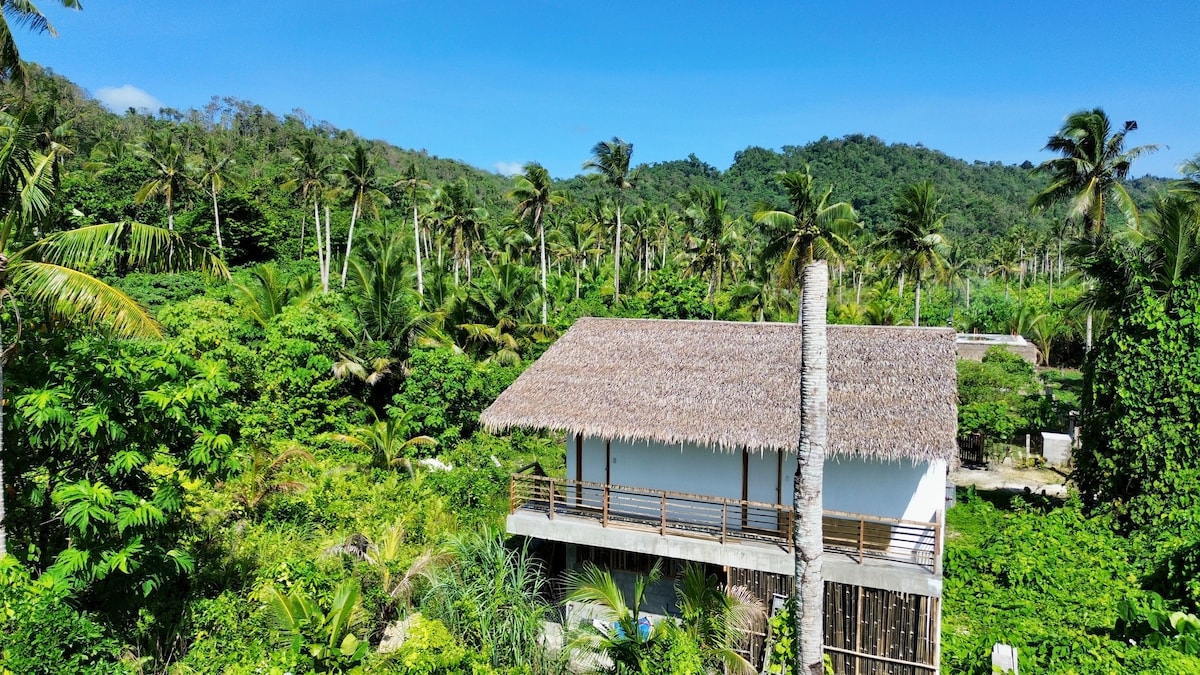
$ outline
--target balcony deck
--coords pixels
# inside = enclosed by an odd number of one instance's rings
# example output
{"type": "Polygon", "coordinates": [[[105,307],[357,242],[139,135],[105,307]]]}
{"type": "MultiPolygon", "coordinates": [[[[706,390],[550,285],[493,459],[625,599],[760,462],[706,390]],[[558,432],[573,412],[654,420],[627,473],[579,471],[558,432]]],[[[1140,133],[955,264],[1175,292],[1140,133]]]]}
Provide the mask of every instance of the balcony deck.
{"type": "MultiPolygon", "coordinates": [[[[785,573],[793,564],[793,519],[791,506],[581,481],[518,473],[511,478],[509,532],[573,543],[621,548],[654,554],[785,573]]],[[[909,575],[940,579],[942,539],[939,522],[920,522],[826,510],[823,525],[826,565],[846,570],[840,576],[860,577],[884,570],[900,570],[909,575]]]]}

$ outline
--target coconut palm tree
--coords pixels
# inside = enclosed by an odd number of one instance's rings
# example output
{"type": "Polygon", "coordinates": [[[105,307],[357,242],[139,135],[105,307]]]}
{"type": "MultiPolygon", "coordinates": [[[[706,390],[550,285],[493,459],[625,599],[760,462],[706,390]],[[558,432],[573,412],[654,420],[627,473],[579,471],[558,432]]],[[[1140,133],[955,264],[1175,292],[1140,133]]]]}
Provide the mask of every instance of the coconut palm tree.
{"type": "Polygon", "coordinates": [[[341,278],[341,287],[345,288],[348,275],[355,224],[357,219],[365,209],[370,209],[378,219],[378,203],[389,204],[390,200],[382,191],[374,160],[363,143],[357,142],[353,146],[351,153],[343,156],[340,171],[350,190],[352,206],[352,212],[341,278]]]}
{"type": "Polygon", "coordinates": [[[531,218],[540,247],[541,289],[542,300],[541,311],[541,323],[547,324],[547,271],[546,238],[544,223],[544,216],[552,207],[562,204],[566,198],[562,193],[552,189],[552,180],[547,170],[541,165],[535,162],[529,162],[523,167],[523,172],[515,177],[516,185],[508,194],[508,199],[516,199],[516,213],[519,218],[531,218]]]}
{"type": "Polygon", "coordinates": [[[690,563],[684,569],[682,577],[676,589],[683,630],[698,644],[705,664],[711,671],[748,675],[756,673],[754,666],[734,650],[748,633],[766,620],[766,610],[745,586],[720,586],[716,576],[707,574],[703,565],[690,563]]]}
{"type": "MultiPolygon", "coordinates": [[[[12,33],[13,26],[23,27],[35,33],[45,33],[57,38],[57,32],[40,10],[29,0],[4,0],[0,5],[0,81],[17,80],[24,88],[28,78],[12,33]]],[[[65,8],[78,10],[83,8],[78,0],[57,0],[65,8]]]]}
{"type": "Polygon", "coordinates": [[[212,202],[215,232],[219,255],[224,256],[223,243],[218,202],[218,195],[227,183],[234,184],[238,180],[234,170],[234,157],[214,134],[206,140],[195,160],[198,182],[209,192],[212,202]]]}
{"type": "Polygon", "coordinates": [[[307,302],[316,291],[314,287],[315,282],[310,275],[289,280],[281,274],[277,266],[272,263],[264,263],[246,271],[250,276],[248,283],[233,283],[234,290],[242,300],[251,319],[263,328],[289,304],[307,302]]]}
{"type": "Polygon", "coordinates": [[[1200,199],[1200,153],[1184,163],[1179,170],[1184,177],[1172,185],[1172,191],[1181,192],[1195,198],[1200,199]]]}
{"type": "Polygon", "coordinates": [[[325,228],[323,237],[320,210],[321,199],[330,188],[330,168],[326,159],[317,146],[316,140],[311,134],[297,138],[292,144],[292,153],[291,177],[283,183],[283,188],[294,192],[302,205],[311,200],[313,206],[315,238],[322,292],[328,292],[330,275],[331,245],[329,229],[325,228]]]}
{"type": "Polygon", "coordinates": [[[372,420],[369,424],[352,429],[349,434],[330,433],[322,435],[321,438],[347,444],[371,453],[373,465],[382,468],[402,468],[411,476],[415,472],[409,455],[420,447],[432,447],[438,445],[436,440],[425,435],[409,436],[408,431],[417,412],[417,408],[395,411],[384,419],[380,419],[373,409],[367,408],[371,411],[372,420]]]}
{"type": "Polygon", "coordinates": [[[412,162],[395,185],[403,188],[412,210],[417,288],[418,296],[424,297],[424,278],[422,264],[422,241],[418,213],[421,196],[432,187],[429,182],[421,178],[416,163],[412,162]]]}
{"type": "Polygon", "coordinates": [[[828,267],[826,261],[818,261],[804,268],[801,307],[802,339],[801,392],[802,422],[794,484],[794,519],[795,581],[797,608],[795,615],[797,647],[796,673],[821,674],[823,660],[823,608],[824,586],[822,575],[823,535],[823,504],[822,487],[827,435],[828,401],[828,353],[826,330],[828,267]]]}
{"type": "Polygon", "coordinates": [[[233,488],[233,498],[252,514],[256,513],[265,500],[276,494],[300,492],[308,489],[309,485],[300,481],[280,479],[279,474],[287,463],[299,461],[310,463],[314,461],[313,455],[297,444],[289,443],[276,453],[274,448],[258,445],[253,446],[247,454],[244,462],[245,470],[233,488]]]}
{"type": "Polygon", "coordinates": [[[417,311],[419,302],[412,294],[412,290],[404,273],[405,253],[402,234],[389,232],[386,227],[367,229],[362,248],[351,260],[351,275],[355,308],[367,340],[386,343],[392,355],[407,359],[408,350],[427,326],[427,318],[417,311]]]}
{"type": "Polygon", "coordinates": [[[1124,215],[1126,221],[1136,226],[1138,221],[1137,208],[1122,182],[1128,176],[1133,161],[1142,155],[1157,151],[1157,145],[1138,146],[1127,150],[1124,145],[1127,134],[1137,129],[1136,121],[1126,121],[1120,130],[1114,133],[1108,115],[1100,108],[1075,112],[1068,116],[1057,134],[1050,137],[1044,149],[1062,155],[1036,166],[1034,173],[1049,176],[1052,184],[1032,199],[1032,209],[1043,210],[1057,203],[1068,203],[1070,217],[1082,219],[1086,232],[1103,232],[1110,200],[1124,215]]]}
{"type": "Polygon", "coordinates": [[[635,578],[632,595],[627,599],[610,573],[589,563],[581,570],[568,572],[566,583],[567,592],[566,601],[588,604],[600,612],[602,619],[612,628],[602,631],[588,626],[571,640],[571,648],[585,654],[608,656],[618,667],[618,672],[646,673],[645,662],[655,642],[662,639],[671,628],[669,622],[661,621],[647,629],[639,624],[640,615],[647,596],[647,589],[659,582],[662,576],[660,567],[657,562],[647,575],[640,575],[635,578]]]}
{"type": "Polygon", "coordinates": [[[688,205],[684,213],[691,226],[692,232],[700,241],[696,255],[688,269],[708,277],[707,301],[711,304],[715,292],[721,288],[723,272],[729,268],[733,260],[732,241],[734,235],[733,220],[728,214],[727,202],[716,188],[694,187],[687,196],[688,205]]]}
{"type": "Polygon", "coordinates": [[[831,186],[822,193],[817,190],[809,166],[805,163],[801,170],[777,173],[777,181],[784,190],[788,203],[788,210],[758,208],[754,215],[755,222],[768,226],[770,240],[762,256],[768,261],[778,261],[777,271],[782,287],[790,289],[794,288],[805,266],[817,259],[836,260],[852,248],[850,239],[863,227],[852,206],[844,202],[830,203],[831,186]]]}
{"type": "Polygon", "coordinates": [[[920,308],[923,278],[929,271],[940,272],[945,266],[945,256],[948,251],[948,245],[941,231],[947,217],[940,209],[941,198],[937,196],[932,182],[926,180],[905,186],[897,193],[893,205],[893,212],[897,223],[883,235],[880,243],[889,250],[899,264],[900,272],[913,278],[915,289],[914,325],[920,326],[920,308]]]}
{"type": "Polygon", "coordinates": [[[579,300],[581,283],[580,270],[587,265],[588,256],[598,252],[596,228],[594,223],[573,213],[571,217],[561,218],[558,227],[551,231],[552,250],[562,259],[569,260],[574,274],[574,299],[579,300]]]}
{"type": "Polygon", "coordinates": [[[635,174],[631,173],[630,164],[634,145],[625,141],[618,137],[614,137],[609,141],[600,141],[592,148],[592,157],[583,164],[583,169],[599,171],[603,181],[615,190],[616,218],[616,228],[614,246],[614,304],[619,303],[621,265],[621,233],[622,195],[624,190],[634,187],[635,174]]]}
{"type": "Polygon", "coordinates": [[[444,233],[451,239],[454,262],[454,274],[455,286],[460,284],[460,268],[466,267],[469,282],[471,278],[471,253],[481,235],[480,224],[487,219],[487,211],[476,205],[475,195],[465,177],[444,185],[442,202],[444,233]]]}
{"type": "Polygon", "coordinates": [[[174,204],[187,190],[189,169],[183,148],[169,129],[159,132],[151,132],[144,138],[139,152],[150,164],[153,172],[135,195],[135,201],[140,204],[145,202],[152,197],[160,197],[164,200],[168,221],[168,231],[174,232],[174,204]]]}

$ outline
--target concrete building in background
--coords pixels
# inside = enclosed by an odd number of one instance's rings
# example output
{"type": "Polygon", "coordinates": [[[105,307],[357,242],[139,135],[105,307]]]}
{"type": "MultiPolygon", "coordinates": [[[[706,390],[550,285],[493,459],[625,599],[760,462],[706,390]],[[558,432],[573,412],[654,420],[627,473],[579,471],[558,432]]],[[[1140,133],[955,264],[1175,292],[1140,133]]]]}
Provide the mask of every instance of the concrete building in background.
{"type": "MultiPolygon", "coordinates": [[[[660,560],[669,577],[689,562],[704,564],[726,582],[746,586],[767,604],[793,591],[793,481],[800,428],[800,325],[784,324],[582,318],[510,386],[480,417],[485,428],[494,431],[521,428],[564,432],[566,476],[550,477],[537,466],[512,476],[508,533],[535,539],[559,567],[576,568],[589,561],[628,581],[660,560]]],[[[942,570],[946,466],[956,457],[956,401],[955,334],[950,329],[829,325],[829,429],[824,481],[825,644],[838,672],[938,672],[942,570]]],[[[766,627],[744,647],[753,664],[760,666],[766,627]]],[[[657,609],[671,611],[668,594],[657,609]]]]}

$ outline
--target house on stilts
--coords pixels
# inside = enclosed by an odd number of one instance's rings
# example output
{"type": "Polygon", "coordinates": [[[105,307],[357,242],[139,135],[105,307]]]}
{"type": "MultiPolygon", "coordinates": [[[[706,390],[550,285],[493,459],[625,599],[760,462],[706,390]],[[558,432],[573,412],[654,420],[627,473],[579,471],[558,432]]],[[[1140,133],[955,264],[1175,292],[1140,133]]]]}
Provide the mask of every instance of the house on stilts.
{"type": "MultiPolygon", "coordinates": [[[[801,328],[797,324],[581,318],[482,413],[481,424],[493,433],[516,428],[564,432],[566,476],[552,477],[532,466],[512,476],[507,532],[531,538],[561,567],[576,568],[588,561],[622,575],[644,573],[659,559],[669,575],[688,561],[703,563],[729,583],[746,586],[765,602],[793,592],[793,483],[801,421],[801,328]]],[[[824,482],[825,647],[838,673],[936,673],[938,669],[946,473],[956,454],[955,333],[950,329],[832,325],[828,327],[829,420],[824,482]]],[[[758,635],[746,648],[752,663],[760,663],[764,636],[758,635]]]]}

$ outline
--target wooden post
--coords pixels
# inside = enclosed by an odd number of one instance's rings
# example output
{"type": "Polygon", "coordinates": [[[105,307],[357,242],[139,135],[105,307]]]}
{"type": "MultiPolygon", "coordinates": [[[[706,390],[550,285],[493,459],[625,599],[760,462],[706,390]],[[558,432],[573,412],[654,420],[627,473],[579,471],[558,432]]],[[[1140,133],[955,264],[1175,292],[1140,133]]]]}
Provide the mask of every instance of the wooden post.
{"type": "Polygon", "coordinates": [[[944,512],[940,511],[935,517],[934,530],[934,573],[939,576],[942,574],[942,555],[944,524],[944,512]]]}
{"type": "Polygon", "coordinates": [[[663,537],[665,535],[667,517],[666,498],[666,494],[664,491],[661,495],[661,517],[660,532],[663,537]]]}
{"type": "Polygon", "coordinates": [[[516,483],[517,479],[515,475],[510,478],[510,513],[515,513],[516,508],[516,483]]]}
{"type": "Polygon", "coordinates": [[[602,491],[602,495],[604,495],[604,504],[601,504],[600,511],[600,527],[608,527],[608,484],[604,483],[604,491],[602,491]]]}
{"type": "Polygon", "coordinates": [[[722,501],[722,517],[721,538],[720,540],[722,544],[726,544],[727,515],[728,505],[728,501],[722,501]]]}
{"type": "Polygon", "coordinates": [[[549,506],[549,519],[554,520],[554,501],[555,491],[554,478],[549,478],[549,496],[548,500],[549,506]]]}
{"type": "Polygon", "coordinates": [[[861,565],[864,560],[865,536],[865,520],[860,517],[859,520],[859,535],[858,542],[859,564],[861,565]]]}

